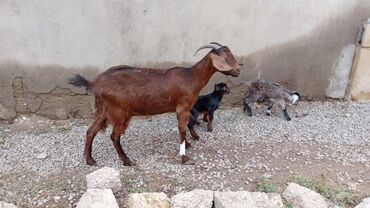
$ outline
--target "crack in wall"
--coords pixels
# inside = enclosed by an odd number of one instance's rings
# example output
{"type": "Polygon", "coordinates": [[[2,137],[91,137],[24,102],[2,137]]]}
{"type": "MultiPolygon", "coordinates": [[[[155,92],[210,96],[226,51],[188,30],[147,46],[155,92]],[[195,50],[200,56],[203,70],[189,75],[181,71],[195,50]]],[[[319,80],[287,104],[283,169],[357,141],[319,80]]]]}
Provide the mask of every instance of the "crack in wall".
{"type": "Polygon", "coordinates": [[[40,93],[34,92],[28,89],[24,84],[22,76],[16,76],[12,82],[12,86],[14,91],[13,95],[15,101],[14,110],[16,113],[16,117],[20,115],[29,114],[34,114],[54,119],[82,118],[90,118],[92,115],[92,106],[93,100],[92,96],[89,96],[72,92],[72,90],[68,88],[64,88],[57,86],[48,92],[44,93],[40,93]]]}

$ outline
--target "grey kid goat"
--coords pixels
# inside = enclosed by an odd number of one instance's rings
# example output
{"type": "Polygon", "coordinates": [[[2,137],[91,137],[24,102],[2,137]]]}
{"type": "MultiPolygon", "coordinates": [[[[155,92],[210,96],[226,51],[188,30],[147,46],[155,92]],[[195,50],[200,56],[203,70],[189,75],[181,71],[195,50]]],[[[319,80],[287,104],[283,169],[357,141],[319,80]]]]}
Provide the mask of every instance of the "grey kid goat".
{"type": "Polygon", "coordinates": [[[279,83],[275,83],[270,81],[262,80],[257,80],[250,82],[243,82],[249,89],[247,94],[243,101],[243,112],[247,111],[248,116],[252,117],[251,104],[256,102],[263,103],[268,106],[267,111],[267,115],[270,116],[271,114],[271,109],[276,101],[278,105],[283,112],[286,120],[291,120],[286,108],[285,102],[290,102],[295,105],[301,98],[299,94],[295,91],[291,91],[279,83]]]}

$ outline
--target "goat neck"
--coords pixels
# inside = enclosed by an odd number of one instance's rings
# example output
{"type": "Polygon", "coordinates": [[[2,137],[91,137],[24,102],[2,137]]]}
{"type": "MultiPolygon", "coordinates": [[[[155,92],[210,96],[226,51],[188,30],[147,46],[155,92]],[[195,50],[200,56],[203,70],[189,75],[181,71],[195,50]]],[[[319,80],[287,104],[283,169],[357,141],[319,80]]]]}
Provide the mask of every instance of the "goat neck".
{"type": "Polygon", "coordinates": [[[221,101],[223,97],[224,93],[223,91],[216,91],[216,90],[212,92],[212,95],[216,97],[217,97],[218,101],[221,101]]]}
{"type": "Polygon", "coordinates": [[[206,85],[211,77],[216,71],[212,63],[212,61],[209,55],[211,53],[208,53],[205,57],[192,67],[191,67],[193,78],[195,85],[196,90],[199,91],[206,85]]]}

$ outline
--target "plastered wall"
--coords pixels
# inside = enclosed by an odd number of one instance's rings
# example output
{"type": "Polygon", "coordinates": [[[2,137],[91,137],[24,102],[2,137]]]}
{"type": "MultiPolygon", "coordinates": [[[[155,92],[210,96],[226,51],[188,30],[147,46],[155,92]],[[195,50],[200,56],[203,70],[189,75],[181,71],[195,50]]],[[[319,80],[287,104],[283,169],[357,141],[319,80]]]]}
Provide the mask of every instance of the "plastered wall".
{"type": "Polygon", "coordinates": [[[303,0],[282,1],[264,0],[237,0],[229,1],[213,0],[195,1],[162,0],[154,1],[132,0],[67,0],[63,1],[55,0],[42,1],[34,0],[0,0],[0,119],[11,119],[20,114],[37,114],[57,119],[72,117],[90,117],[93,99],[82,90],[68,86],[65,80],[74,73],[80,73],[90,78],[112,66],[122,64],[156,67],[189,66],[200,60],[206,51],[193,56],[196,49],[206,43],[216,41],[229,46],[233,52],[244,65],[240,77],[236,78],[226,77],[220,74],[215,75],[202,93],[206,93],[211,90],[214,83],[221,81],[227,82],[232,90],[231,94],[225,98],[225,105],[239,105],[245,90],[240,84],[240,80],[267,79],[285,82],[305,96],[318,99],[326,96],[330,80],[337,70],[347,66],[339,63],[342,59],[343,49],[354,43],[358,26],[366,20],[370,13],[370,0],[332,0],[328,1],[316,0],[309,1],[303,0]]]}

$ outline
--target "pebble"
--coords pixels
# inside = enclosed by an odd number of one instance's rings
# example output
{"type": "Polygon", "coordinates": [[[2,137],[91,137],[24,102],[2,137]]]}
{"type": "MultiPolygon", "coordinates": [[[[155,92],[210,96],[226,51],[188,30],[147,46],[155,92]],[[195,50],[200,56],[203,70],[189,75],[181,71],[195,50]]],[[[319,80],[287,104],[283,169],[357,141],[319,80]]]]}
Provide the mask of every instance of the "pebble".
{"type": "Polygon", "coordinates": [[[43,152],[37,155],[37,159],[46,159],[47,157],[47,153],[45,152],[43,152]]]}

